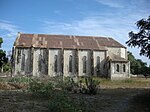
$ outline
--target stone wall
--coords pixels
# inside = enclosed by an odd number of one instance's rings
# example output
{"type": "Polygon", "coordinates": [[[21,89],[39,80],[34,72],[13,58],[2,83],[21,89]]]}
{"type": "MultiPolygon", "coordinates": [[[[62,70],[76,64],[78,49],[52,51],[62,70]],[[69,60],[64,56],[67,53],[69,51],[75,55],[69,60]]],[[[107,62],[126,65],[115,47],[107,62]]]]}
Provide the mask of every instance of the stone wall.
{"type": "Polygon", "coordinates": [[[31,59],[32,61],[31,49],[29,48],[23,48],[25,49],[20,48],[16,48],[14,52],[15,56],[14,54],[14,75],[20,74],[23,75],[31,74],[32,72],[32,64],[31,59]]]}
{"type": "Polygon", "coordinates": [[[77,63],[78,59],[77,61],[77,55],[76,54],[77,50],[64,50],[64,63],[63,70],[64,76],[73,76],[77,75],[77,66],[78,68],[77,63]]]}
{"type": "Polygon", "coordinates": [[[38,76],[47,75],[48,73],[48,50],[46,49],[32,49],[33,53],[33,76],[38,76]]]}
{"type": "Polygon", "coordinates": [[[107,47],[108,51],[109,52],[110,52],[121,57],[125,59],[127,59],[127,53],[126,48],[121,48],[111,47],[107,47]]]}
{"type": "Polygon", "coordinates": [[[93,51],[93,58],[94,72],[95,77],[96,76],[100,76],[105,74],[105,70],[104,67],[106,56],[106,52],[104,51],[93,51]],[[98,61],[100,61],[99,63],[98,65],[98,61]],[[100,71],[99,69],[100,67],[100,71]],[[98,59],[99,58],[101,59],[98,59]]]}
{"type": "Polygon", "coordinates": [[[79,50],[78,53],[78,75],[81,76],[86,76],[91,75],[91,67],[92,69],[91,63],[92,65],[91,60],[91,55],[92,55],[90,50],[79,50]],[[84,66],[84,60],[83,62],[84,59],[85,57],[85,69],[84,66]]]}
{"type": "Polygon", "coordinates": [[[48,58],[49,56],[48,60],[49,64],[48,65],[48,75],[52,77],[53,76],[58,76],[62,75],[63,71],[62,68],[63,70],[63,59],[62,50],[60,49],[49,49],[49,53],[48,58]]]}
{"type": "Polygon", "coordinates": [[[129,77],[130,71],[130,64],[129,62],[121,63],[123,62],[109,62],[108,59],[106,63],[106,61],[107,55],[108,57],[108,52],[110,51],[123,57],[126,57],[126,49],[118,48],[109,48],[108,51],[101,51],[83,50],[63,49],[55,49],[35,48],[15,48],[13,54],[14,52],[14,59],[13,74],[16,75],[24,75],[43,76],[47,75],[51,77],[56,76],[63,76],[61,75],[68,76],[87,76],[91,75],[100,76],[106,76],[112,78],[110,79],[121,78],[125,78],[129,77]],[[120,67],[120,71],[116,73],[116,65],[117,63],[120,67]],[[122,67],[124,63],[125,67],[126,65],[126,70],[124,73],[122,67]],[[122,52],[124,53],[119,53],[122,52]]]}
{"type": "Polygon", "coordinates": [[[128,62],[111,62],[111,79],[121,79],[130,78],[130,63],[128,62]],[[119,68],[118,72],[117,70],[117,65],[119,68]],[[124,71],[124,67],[125,65],[125,69],[124,71]]]}

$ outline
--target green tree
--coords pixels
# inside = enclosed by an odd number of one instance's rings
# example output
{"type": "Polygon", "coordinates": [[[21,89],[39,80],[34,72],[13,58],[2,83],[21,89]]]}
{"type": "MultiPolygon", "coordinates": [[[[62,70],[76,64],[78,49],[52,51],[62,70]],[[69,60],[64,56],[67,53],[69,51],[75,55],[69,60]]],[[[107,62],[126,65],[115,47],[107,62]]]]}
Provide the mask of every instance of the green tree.
{"type": "MultiPolygon", "coordinates": [[[[0,70],[3,71],[3,67],[6,63],[7,65],[8,59],[6,56],[6,52],[1,49],[0,50],[0,70]]],[[[0,46],[3,42],[3,40],[0,36],[0,46]]]]}
{"type": "Polygon", "coordinates": [[[150,67],[147,67],[147,63],[146,63],[139,59],[136,59],[131,52],[128,52],[128,58],[130,62],[130,70],[132,74],[150,74],[150,67]]]}
{"type": "Polygon", "coordinates": [[[126,43],[128,46],[133,47],[139,47],[140,49],[140,55],[144,55],[150,59],[150,17],[149,15],[148,19],[142,19],[136,22],[136,24],[139,30],[139,32],[135,33],[133,31],[129,32],[129,38],[130,38],[126,43]]]}
{"type": "Polygon", "coordinates": [[[1,36],[0,39],[0,49],[1,47],[2,42],[3,44],[3,40],[1,36]]]}

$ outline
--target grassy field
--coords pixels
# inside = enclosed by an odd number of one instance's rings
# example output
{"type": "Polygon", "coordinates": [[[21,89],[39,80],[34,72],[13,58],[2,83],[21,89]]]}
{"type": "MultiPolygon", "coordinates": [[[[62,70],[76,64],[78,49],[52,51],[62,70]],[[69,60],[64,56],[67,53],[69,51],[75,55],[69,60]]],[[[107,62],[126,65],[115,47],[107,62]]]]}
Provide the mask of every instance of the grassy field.
{"type": "Polygon", "coordinates": [[[150,78],[144,79],[146,78],[129,78],[131,79],[121,80],[113,80],[113,81],[106,79],[99,79],[101,83],[100,82],[100,87],[103,88],[150,88],[150,78]]]}
{"type": "MultiPolygon", "coordinates": [[[[144,79],[146,78],[133,78],[122,80],[112,80],[103,78],[99,78],[95,77],[92,79],[96,80],[100,82],[99,87],[99,88],[103,89],[107,88],[105,89],[122,88],[150,88],[150,78],[144,79]]],[[[10,78],[0,78],[0,89],[14,89],[16,88],[12,85],[11,84],[11,83],[15,83],[18,84],[18,88],[22,88],[26,87],[31,80],[31,78],[21,77],[23,78],[18,77],[16,78],[12,78],[8,77],[10,78]]],[[[43,81],[48,80],[50,79],[42,79],[43,81]]]]}

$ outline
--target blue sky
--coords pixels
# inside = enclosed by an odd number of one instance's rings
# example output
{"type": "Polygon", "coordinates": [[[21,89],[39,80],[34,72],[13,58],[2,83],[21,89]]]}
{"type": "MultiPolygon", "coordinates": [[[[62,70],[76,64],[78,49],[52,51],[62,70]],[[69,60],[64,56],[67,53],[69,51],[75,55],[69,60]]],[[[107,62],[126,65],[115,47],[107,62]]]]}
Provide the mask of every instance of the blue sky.
{"type": "MultiPolygon", "coordinates": [[[[29,33],[38,33],[55,34],[78,35],[106,36],[111,37],[117,40],[122,44],[126,46],[125,43],[128,39],[128,32],[132,30],[133,31],[137,31],[135,23],[139,20],[143,18],[147,18],[150,14],[150,0],[0,0],[0,37],[3,37],[4,42],[2,48],[7,51],[11,50],[12,47],[18,32],[29,33]]],[[[136,57],[141,59],[149,64],[150,64],[150,60],[143,56],[139,56],[139,49],[135,48],[128,48],[128,50],[132,52],[136,57]]]]}

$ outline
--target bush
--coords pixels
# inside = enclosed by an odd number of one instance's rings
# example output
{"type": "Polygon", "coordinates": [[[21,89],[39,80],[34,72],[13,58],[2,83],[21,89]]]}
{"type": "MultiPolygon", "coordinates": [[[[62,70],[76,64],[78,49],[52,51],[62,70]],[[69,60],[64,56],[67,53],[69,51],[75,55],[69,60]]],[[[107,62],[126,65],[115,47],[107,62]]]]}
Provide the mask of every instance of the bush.
{"type": "Polygon", "coordinates": [[[10,63],[9,63],[7,63],[3,65],[3,72],[11,72],[11,68],[12,70],[11,65],[10,63]]]}
{"type": "MultiPolygon", "coordinates": [[[[45,97],[49,99],[49,101],[48,105],[49,111],[56,112],[82,112],[81,109],[80,105],[79,105],[69,98],[67,93],[65,92],[67,91],[62,91],[55,89],[54,90],[54,86],[52,82],[43,82],[33,79],[35,80],[32,80],[29,84],[29,86],[28,91],[31,92],[34,97],[39,97],[37,98],[45,97]]],[[[67,82],[68,79],[64,79],[66,80],[65,85],[66,83],[68,87],[70,85],[67,82]]],[[[63,85],[63,86],[66,90],[66,86],[63,85]]]]}
{"type": "Polygon", "coordinates": [[[74,91],[75,88],[78,87],[78,83],[75,83],[73,79],[69,77],[65,77],[64,79],[58,81],[60,82],[57,82],[56,87],[63,89],[61,90],[74,91]]]}
{"type": "Polygon", "coordinates": [[[75,93],[80,93],[78,92],[85,94],[90,94],[94,95],[97,94],[97,91],[100,81],[92,78],[93,77],[84,77],[77,79],[80,80],[76,83],[73,79],[74,78],[68,78],[70,77],[63,79],[65,80],[60,80],[62,81],[58,83],[57,87],[61,88],[63,90],[71,91],[75,93]]]}
{"type": "Polygon", "coordinates": [[[52,83],[50,82],[46,82],[46,83],[35,80],[32,80],[29,84],[29,86],[28,91],[32,93],[34,96],[39,97],[49,97],[53,89],[54,88],[52,83]]]}
{"type": "Polygon", "coordinates": [[[14,78],[10,78],[8,81],[8,82],[17,83],[30,83],[32,79],[28,77],[12,77],[14,78]]]}
{"type": "Polygon", "coordinates": [[[94,80],[92,77],[89,77],[85,78],[85,81],[87,90],[86,90],[88,94],[93,95],[97,94],[97,91],[98,87],[96,86],[98,86],[100,82],[98,80],[94,80]]]}

